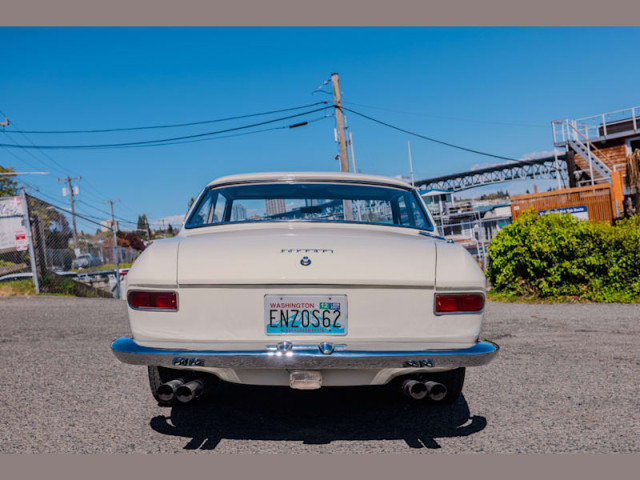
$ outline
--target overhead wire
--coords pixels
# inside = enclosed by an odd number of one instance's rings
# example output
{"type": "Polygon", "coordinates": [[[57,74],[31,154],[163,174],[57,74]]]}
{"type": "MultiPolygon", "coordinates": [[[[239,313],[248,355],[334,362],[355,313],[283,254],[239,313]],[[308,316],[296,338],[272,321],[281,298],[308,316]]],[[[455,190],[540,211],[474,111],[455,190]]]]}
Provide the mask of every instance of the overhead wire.
{"type": "Polygon", "coordinates": [[[146,126],[132,127],[123,127],[104,129],[74,130],[21,130],[22,133],[37,134],[72,134],[95,133],[106,133],[115,132],[134,131],[156,129],[177,128],[216,123],[253,117],[269,115],[308,108],[319,105],[328,103],[328,101],[320,101],[314,103],[293,107],[262,112],[215,119],[200,121],[181,123],[146,126]]]}
{"type": "MultiPolygon", "coordinates": [[[[20,182],[26,185],[32,189],[38,192],[38,194],[53,200],[58,201],[54,196],[42,190],[43,189],[21,179],[20,182]]],[[[11,150],[5,149],[7,153],[8,153],[18,160],[22,161],[31,167],[37,168],[31,164],[24,159],[18,156],[13,152],[11,150]]],[[[84,201],[78,199],[77,202],[78,202],[95,209],[100,210],[84,201]]],[[[124,221],[128,223],[134,223],[127,220],[122,219],[120,220],[124,221]]]]}
{"type": "Polygon", "coordinates": [[[46,193],[42,191],[38,188],[28,182],[23,181],[21,182],[38,192],[38,196],[30,195],[32,197],[43,201],[47,204],[70,215],[75,216],[83,220],[103,227],[101,222],[103,220],[88,213],[75,211],[73,214],[71,210],[60,206],[52,202],[51,200],[58,201],[53,196],[46,193]],[[42,200],[37,197],[40,196],[47,198],[47,200],[42,200]]]}
{"type": "MultiPolygon", "coordinates": [[[[156,144],[149,144],[125,147],[119,147],[122,148],[141,148],[183,144],[188,143],[193,143],[209,141],[256,134],[271,131],[289,129],[302,125],[281,125],[283,126],[272,127],[227,135],[223,135],[207,138],[191,140],[158,143],[156,144]]],[[[328,116],[322,116],[304,122],[304,124],[310,124],[330,117],[328,116]]]]}
{"type": "MultiPolygon", "coordinates": [[[[93,209],[111,217],[111,213],[94,206],[78,198],[77,202],[93,209]]],[[[114,215],[114,218],[126,223],[132,224],[133,225],[137,225],[137,222],[114,215]]]]}
{"type": "MultiPolygon", "coordinates": [[[[69,171],[62,165],[45,152],[41,150],[37,150],[42,156],[51,161],[53,165],[58,166],[52,168],[63,175],[68,175],[69,171]]],[[[36,157],[28,150],[23,150],[28,154],[35,159],[48,168],[52,166],[47,164],[42,160],[36,157]]],[[[31,145],[35,145],[22,131],[18,131],[31,145]]],[[[107,198],[93,186],[89,185],[89,188],[93,190],[104,198],[107,198]]],[[[99,201],[103,201],[97,195],[87,192],[89,196],[92,196],[99,201]]],[[[5,147],[2,147],[8,152],[20,160],[20,158],[18,157],[5,147]]],[[[6,118],[7,116],[0,108],[0,114],[6,118]]],[[[11,141],[15,144],[17,143],[9,136],[10,141],[11,141]]],[[[85,180],[86,185],[91,183],[85,179],[85,180]]],[[[29,165],[33,168],[36,168],[32,165],[25,161],[29,165]]],[[[14,121],[12,124],[17,127],[14,121]]],[[[13,132],[7,132],[3,130],[6,133],[15,133],[13,132]]]]}
{"type": "Polygon", "coordinates": [[[512,122],[504,122],[485,120],[474,119],[458,117],[430,114],[422,112],[415,112],[393,109],[377,106],[362,104],[343,100],[342,104],[359,106],[361,107],[402,114],[419,116],[449,120],[470,123],[505,126],[510,126],[530,128],[548,128],[548,126],[539,124],[532,124],[512,122]]]}
{"type": "Polygon", "coordinates": [[[182,136],[159,139],[131,142],[126,142],[106,144],[74,145],[16,145],[0,144],[2,146],[9,148],[38,149],[64,149],[68,150],[85,149],[101,149],[106,148],[129,147],[152,144],[158,144],[183,140],[197,139],[210,136],[247,129],[278,122],[307,115],[328,109],[334,106],[323,107],[295,114],[245,125],[214,131],[182,136]]]}
{"type": "Polygon", "coordinates": [[[69,214],[80,218],[84,220],[97,225],[103,228],[112,229],[111,227],[106,226],[101,223],[97,217],[93,217],[89,218],[89,216],[85,214],[80,214],[77,212],[72,213],[71,210],[65,208],[47,201],[48,204],[57,209],[65,212],[69,214]],[[94,218],[95,220],[90,219],[94,218]]]}
{"type": "Polygon", "coordinates": [[[28,161],[20,157],[15,153],[11,150],[5,147],[2,147],[4,151],[15,158],[21,162],[25,163],[29,167],[37,170],[40,167],[37,167],[28,161]]]}
{"type": "MultiPolygon", "coordinates": [[[[316,122],[329,117],[327,115],[296,124],[281,126],[210,138],[197,138],[212,135],[245,129],[298,117],[327,109],[333,107],[329,106],[313,110],[253,124],[200,134],[144,142],[128,142],[134,145],[118,145],[121,146],[154,146],[178,144],[212,140],[220,138],[226,138],[263,132],[273,130],[292,128],[316,122]]],[[[40,163],[48,168],[53,166],[32,154],[29,150],[36,149],[46,158],[55,165],[55,170],[62,174],[67,175],[68,171],[61,165],[47,154],[24,134],[31,131],[15,130],[17,131],[3,132],[10,134],[6,137],[13,143],[10,145],[0,144],[2,148],[14,157],[34,168],[34,166],[11,151],[13,147],[20,148],[40,163]],[[16,133],[20,134],[31,146],[19,145],[10,135],[16,133]]],[[[324,101],[303,106],[277,110],[255,114],[227,118],[229,119],[244,118],[248,117],[298,109],[328,103],[324,101]]],[[[106,212],[78,198],[77,202],[102,213],[106,212]]],[[[44,196],[57,201],[52,195],[47,194],[37,187],[31,186],[44,196]]],[[[115,216],[121,221],[135,225],[136,222],[115,216]]],[[[84,193],[100,201],[100,198],[89,191],[84,193]]],[[[183,127],[188,124],[175,124],[183,127]]],[[[100,193],[94,186],[92,190],[100,193]]],[[[97,218],[85,213],[87,217],[97,218]]],[[[213,121],[222,121],[227,119],[219,119],[213,121]]],[[[207,122],[191,122],[193,124],[207,122]]],[[[161,125],[148,128],[162,127],[161,125]]],[[[0,114],[5,115],[0,109],[0,114]]],[[[134,210],[128,209],[135,214],[134,210]]]]}
{"type": "Polygon", "coordinates": [[[387,127],[425,140],[452,148],[488,157],[524,164],[534,163],[534,161],[522,160],[482,151],[475,149],[455,144],[441,140],[402,128],[384,121],[367,115],[347,107],[341,106],[342,110],[351,112],[351,113],[387,127]]]}

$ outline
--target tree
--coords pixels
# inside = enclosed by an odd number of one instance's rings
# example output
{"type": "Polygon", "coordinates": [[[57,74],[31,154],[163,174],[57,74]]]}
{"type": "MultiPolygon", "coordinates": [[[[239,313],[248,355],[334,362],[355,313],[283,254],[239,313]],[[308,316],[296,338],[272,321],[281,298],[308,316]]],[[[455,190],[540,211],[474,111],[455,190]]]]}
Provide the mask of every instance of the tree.
{"type": "Polygon", "coordinates": [[[149,229],[149,225],[148,220],[146,214],[143,214],[138,216],[137,229],[138,234],[141,235],[147,235],[148,229],[149,229]]]}
{"type": "Polygon", "coordinates": [[[144,251],[146,247],[145,247],[144,243],[139,236],[132,232],[126,232],[118,231],[116,235],[117,235],[118,246],[132,248],[139,251],[144,251]]]}
{"type": "MultiPolygon", "coordinates": [[[[0,175],[0,197],[10,196],[14,196],[18,194],[19,186],[17,182],[11,178],[12,176],[0,175]]],[[[10,173],[15,171],[15,169],[10,167],[7,168],[0,166],[0,173],[10,173]]]]}
{"type": "Polygon", "coordinates": [[[45,242],[47,248],[60,249],[64,249],[68,247],[69,240],[72,236],[72,232],[68,221],[65,215],[46,202],[27,194],[27,200],[29,204],[30,217],[38,217],[45,230],[45,242]]]}

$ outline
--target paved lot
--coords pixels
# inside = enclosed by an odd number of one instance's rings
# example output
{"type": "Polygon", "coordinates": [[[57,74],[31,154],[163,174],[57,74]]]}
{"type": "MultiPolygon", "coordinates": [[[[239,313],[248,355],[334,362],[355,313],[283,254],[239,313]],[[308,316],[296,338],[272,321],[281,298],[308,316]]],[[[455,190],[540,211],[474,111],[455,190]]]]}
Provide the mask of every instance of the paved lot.
{"type": "Polygon", "coordinates": [[[324,389],[313,392],[219,384],[215,401],[173,408],[158,407],[149,393],[145,368],[120,364],[107,348],[114,337],[128,333],[125,304],[116,300],[40,297],[0,299],[0,348],[4,359],[0,366],[2,405],[0,409],[0,452],[178,452],[182,451],[249,452],[327,452],[343,453],[398,452],[404,453],[457,452],[640,452],[640,305],[529,305],[489,304],[484,336],[502,344],[502,354],[488,367],[468,369],[464,397],[451,407],[429,407],[412,402],[386,387],[324,389]]]}

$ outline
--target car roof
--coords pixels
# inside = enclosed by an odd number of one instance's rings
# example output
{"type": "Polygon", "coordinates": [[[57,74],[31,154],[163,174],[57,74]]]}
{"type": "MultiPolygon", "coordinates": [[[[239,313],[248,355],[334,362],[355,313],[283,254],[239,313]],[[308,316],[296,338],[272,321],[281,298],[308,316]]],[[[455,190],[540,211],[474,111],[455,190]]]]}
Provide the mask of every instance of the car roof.
{"type": "Polygon", "coordinates": [[[209,187],[227,184],[262,182],[291,181],[316,181],[366,183],[384,184],[386,185],[406,188],[411,186],[403,180],[382,176],[356,173],[338,172],[265,172],[261,173],[239,174],[221,177],[212,181],[208,185],[209,187]]]}

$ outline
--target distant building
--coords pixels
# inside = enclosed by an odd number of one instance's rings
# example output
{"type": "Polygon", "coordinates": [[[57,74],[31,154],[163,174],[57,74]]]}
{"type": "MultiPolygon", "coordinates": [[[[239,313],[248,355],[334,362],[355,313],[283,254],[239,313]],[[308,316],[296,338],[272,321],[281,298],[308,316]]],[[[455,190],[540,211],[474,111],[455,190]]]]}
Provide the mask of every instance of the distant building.
{"type": "Polygon", "coordinates": [[[430,189],[424,192],[420,192],[420,195],[428,208],[431,214],[435,216],[439,216],[445,212],[447,205],[453,203],[453,191],[449,190],[430,189]]]}
{"type": "Polygon", "coordinates": [[[507,199],[493,201],[485,200],[455,201],[453,197],[453,191],[433,189],[425,192],[421,192],[421,196],[430,212],[441,234],[447,238],[461,244],[480,261],[485,264],[486,246],[502,227],[512,222],[510,203],[507,199]]]}
{"type": "Polygon", "coordinates": [[[117,220],[114,221],[110,219],[101,222],[101,230],[104,232],[111,232],[112,226],[116,225],[115,226],[116,231],[119,231],[119,225],[117,220]]]}
{"type": "Polygon", "coordinates": [[[235,221],[239,221],[247,219],[247,209],[242,204],[236,203],[234,202],[232,209],[232,220],[235,221]]]}
{"type": "Polygon", "coordinates": [[[265,199],[265,205],[267,216],[278,215],[286,212],[286,205],[284,199],[265,199]]]}

